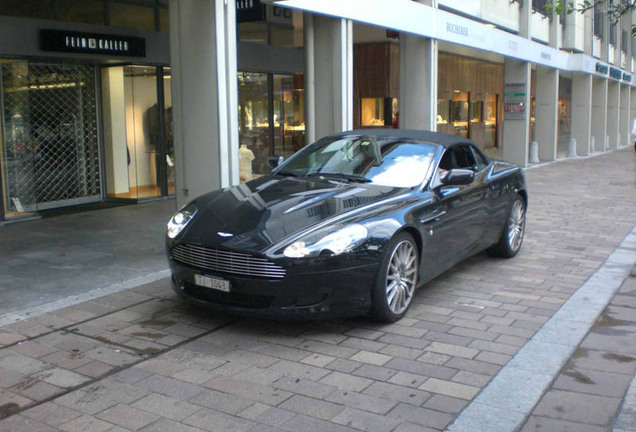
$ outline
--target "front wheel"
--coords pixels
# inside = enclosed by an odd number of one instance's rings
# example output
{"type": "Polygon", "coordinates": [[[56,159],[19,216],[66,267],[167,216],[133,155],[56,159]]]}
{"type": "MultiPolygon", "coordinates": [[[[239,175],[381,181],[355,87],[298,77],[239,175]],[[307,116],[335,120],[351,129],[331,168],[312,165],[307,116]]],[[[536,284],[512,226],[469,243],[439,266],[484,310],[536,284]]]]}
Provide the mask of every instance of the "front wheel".
{"type": "Polygon", "coordinates": [[[412,236],[404,232],[392,238],[386,248],[374,285],[372,295],[373,300],[371,314],[375,319],[384,322],[395,322],[403,317],[411,303],[417,285],[419,268],[418,249],[412,236]]]}
{"type": "Polygon", "coordinates": [[[499,242],[491,247],[488,251],[491,255],[507,258],[511,258],[517,255],[521,247],[525,232],[526,212],[526,207],[524,199],[518,194],[511,208],[511,209],[499,242]]]}

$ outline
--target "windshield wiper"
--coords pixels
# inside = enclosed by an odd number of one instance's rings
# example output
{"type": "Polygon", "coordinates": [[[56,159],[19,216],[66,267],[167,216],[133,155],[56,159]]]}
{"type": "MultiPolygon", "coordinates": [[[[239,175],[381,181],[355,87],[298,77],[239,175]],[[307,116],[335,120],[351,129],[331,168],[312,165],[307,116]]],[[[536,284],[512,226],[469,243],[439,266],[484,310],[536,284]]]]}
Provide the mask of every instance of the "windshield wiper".
{"type": "Polygon", "coordinates": [[[362,176],[353,174],[335,173],[331,173],[317,172],[315,173],[311,173],[306,175],[307,177],[311,176],[326,177],[341,179],[347,181],[355,182],[360,183],[366,183],[371,182],[371,180],[362,176]]]}

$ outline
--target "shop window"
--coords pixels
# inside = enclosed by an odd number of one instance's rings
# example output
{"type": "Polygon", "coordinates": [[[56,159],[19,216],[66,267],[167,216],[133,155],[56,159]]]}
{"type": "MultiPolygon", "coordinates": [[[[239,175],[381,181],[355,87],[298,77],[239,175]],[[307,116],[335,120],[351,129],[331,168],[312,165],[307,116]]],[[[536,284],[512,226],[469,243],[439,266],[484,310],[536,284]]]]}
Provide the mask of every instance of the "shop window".
{"type": "Polygon", "coordinates": [[[437,120],[437,124],[448,124],[450,120],[450,101],[446,99],[438,99],[437,120]]]}
{"type": "Polygon", "coordinates": [[[0,0],[0,15],[42,19],[55,19],[55,9],[53,0],[0,0]]]}
{"type": "Polygon", "coordinates": [[[103,25],[104,23],[104,4],[103,0],[56,0],[59,18],[61,21],[72,22],[76,22],[103,25]]]}
{"type": "Polygon", "coordinates": [[[469,113],[470,123],[481,123],[482,121],[483,101],[471,101],[470,104],[470,108],[469,113]]]}
{"type": "Polygon", "coordinates": [[[159,31],[162,32],[168,33],[169,31],[169,13],[168,9],[162,8],[160,9],[159,10],[159,21],[160,19],[159,25],[160,23],[159,31]]]}
{"type": "Polygon", "coordinates": [[[487,148],[492,148],[497,147],[497,130],[498,108],[498,94],[486,93],[484,104],[483,117],[484,118],[485,134],[484,146],[487,148]]]}
{"type": "Polygon", "coordinates": [[[361,126],[366,127],[385,127],[398,126],[397,123],[397,98],[361,98],[361,126]]]}
{"type": "Polygon", "coordinates": [[[468,137],[469,127],[468,119],[469,97],[469,92],[464,91],[454,90],[453,99],[451,102],[451,120],[453,124],[455,133],[464,137],[468,137]]]}
{"type": "Polygon", "coordinates": [[[111,26],[153,31],[156,29],[155,20],[155,11],[153,7],[149,7],[123,3],[111,2],[109,10],[109,25],[111,26]]]}

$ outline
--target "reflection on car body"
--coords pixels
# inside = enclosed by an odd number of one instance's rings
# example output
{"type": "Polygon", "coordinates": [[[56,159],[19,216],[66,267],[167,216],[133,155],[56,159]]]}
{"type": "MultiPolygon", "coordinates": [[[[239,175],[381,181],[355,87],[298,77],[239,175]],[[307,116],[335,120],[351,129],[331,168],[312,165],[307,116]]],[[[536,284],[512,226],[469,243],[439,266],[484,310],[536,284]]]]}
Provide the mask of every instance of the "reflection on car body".
{"type": "Polygon", "coordinates": [[[404,316],[412,302],[416,288],[471,255],[486,250],[497,256],[512,257],[518,253],[524,236],[527,196],[524,177],[520,168],[507,162],[490,160],[470,141],[462,137],[432,132],[381,129],[350,131],[326,137],[298,152],[267,175],[240,185],[208,193],[187,204],[169,221],[166,245],[174,290],[185,298],[228,311],[275,317],[317,317],[370,314],[378,320],[395,321],[404,316]]]}

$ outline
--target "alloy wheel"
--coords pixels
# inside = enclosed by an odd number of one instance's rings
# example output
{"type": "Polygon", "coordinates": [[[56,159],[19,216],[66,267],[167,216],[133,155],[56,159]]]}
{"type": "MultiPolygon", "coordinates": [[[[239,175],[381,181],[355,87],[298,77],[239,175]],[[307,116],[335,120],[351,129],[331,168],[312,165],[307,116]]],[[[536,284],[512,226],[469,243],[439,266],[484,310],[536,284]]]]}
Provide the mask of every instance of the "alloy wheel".
{"type": "Polygon", "coordinates": [[[389,263],[386,280],[386,296],[387,304],[392,313],[398,315],[405,311],[412,299],[417,279],[417,251],[413,243],[407,240],[402,240],[393,250],[389,263]]]}
{"type": "Polygon", "coordinates": [[[525,210],[523,200],[517,199],[513,205],[510,215],[508,234],[509,247],[516,252],[520,248],[523,238],[525,227],[525,210]]]}

